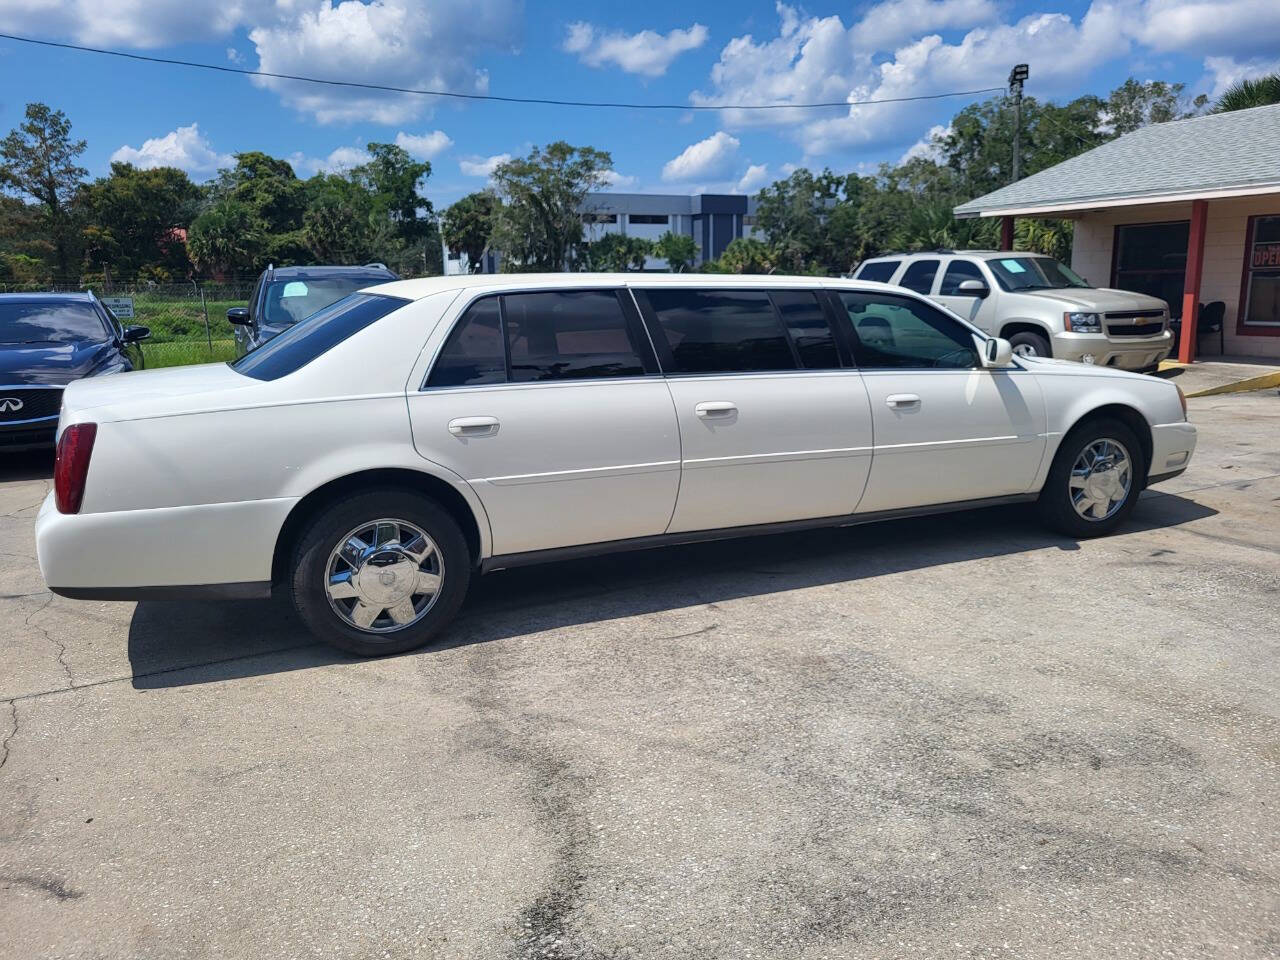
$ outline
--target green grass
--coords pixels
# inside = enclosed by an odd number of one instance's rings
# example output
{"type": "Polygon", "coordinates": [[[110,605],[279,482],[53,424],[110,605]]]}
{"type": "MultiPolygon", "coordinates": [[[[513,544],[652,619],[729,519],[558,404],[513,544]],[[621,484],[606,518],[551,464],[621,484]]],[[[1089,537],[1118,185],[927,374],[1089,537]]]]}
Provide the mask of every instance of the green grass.
{"type": "Polygon", "coordinates": [[[224,362],[235,358],[235,343],[233,339],[214,339],[211,351],[205,339],[182,341],[143,342],[142,348],[146,369],[215,362],[224,362]]]}
{"type": "MultiPolygon", "coordinates": [[[[155,297],[138,293],[134,298],[134,319],[123,322],[150,327],[152,343],[206,339],[204,310],[198,297],[155,297]]],[[[232,328],[225,316],[229,307],[246,305],[244,301],[220,300],[207,302],[210,334],[215,341],[232,338],[232,328]]]]}

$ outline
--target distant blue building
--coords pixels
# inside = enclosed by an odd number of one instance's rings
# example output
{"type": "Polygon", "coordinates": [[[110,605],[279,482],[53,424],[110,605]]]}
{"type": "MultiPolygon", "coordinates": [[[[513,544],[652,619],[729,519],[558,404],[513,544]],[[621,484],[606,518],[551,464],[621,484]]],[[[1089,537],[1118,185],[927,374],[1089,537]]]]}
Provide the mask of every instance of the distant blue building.
{"type": "MultiPolygon", "coordinates": [[[[701,265],[705,260],[718,258],[733,239],[753,235],[756,198],[743,195],[717,194],[681,195],[601,192],[588,194],[582,209],[586,239],[597,240],[606,233],[620,233],[655,240],[668,231],[685,234],[694,240],[698,253],[695,265],[701,265]]],[[[666,262],[658,258],[650,258],[647,269],[666,269],[666,262]]]]}

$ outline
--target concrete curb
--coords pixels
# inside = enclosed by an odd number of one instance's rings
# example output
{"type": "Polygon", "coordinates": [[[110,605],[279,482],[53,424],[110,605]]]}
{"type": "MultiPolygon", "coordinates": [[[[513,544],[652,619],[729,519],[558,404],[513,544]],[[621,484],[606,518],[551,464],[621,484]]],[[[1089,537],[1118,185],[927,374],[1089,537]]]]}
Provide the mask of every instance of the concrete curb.
{"type": "Polygon", "coordinates": [[[1247,392],[1275,387],[1280,388],[1280,372],[1272,372],[1272,373],[1242,380],[1227,384],[1187,394],[1187,398],[1194,398],[1241,392],[1247,392]]]}

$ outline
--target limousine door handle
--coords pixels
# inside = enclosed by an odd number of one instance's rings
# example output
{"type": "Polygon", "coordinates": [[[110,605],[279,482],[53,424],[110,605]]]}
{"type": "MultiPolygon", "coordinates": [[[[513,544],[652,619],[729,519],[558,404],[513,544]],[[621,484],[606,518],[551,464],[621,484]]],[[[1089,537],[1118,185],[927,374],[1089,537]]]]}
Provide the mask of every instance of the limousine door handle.
{"type": "Polygon", "coordinates": [[[477,437],[490,436],[497,433],[500,425],[498,418],[487,416],[455,418],[448,423],[448,431],[455,436],[462,437],[477,437]]]}
{"type": "Polygon", "coordinates": [[[920,396],[913,394],[894,394],[886,397],[886,404],[893,409],[903,409],[917,407],[921,404],[920,396]]]}
{"type": "Polygon", "coordinates": [[[731,417],[737,413],[737,408],[734,403],[726,401],[700,402],[695,406],[695,414],[701,419],[721,419],[731,417]]]}

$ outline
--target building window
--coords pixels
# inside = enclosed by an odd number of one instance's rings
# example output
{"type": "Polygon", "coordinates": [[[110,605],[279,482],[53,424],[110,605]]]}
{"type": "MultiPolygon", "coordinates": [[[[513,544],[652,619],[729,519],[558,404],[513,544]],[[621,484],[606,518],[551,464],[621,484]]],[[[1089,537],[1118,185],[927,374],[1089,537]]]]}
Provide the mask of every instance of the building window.
{"type": "Polygon", "coordinates": [[[594,213],[586,213],[582,215],[582,220],[584,224],[615,224],[619,221],[617,214],[594,213]]]}
{"type": "Polygon", "coordinates": [[[1245,277],[1239,328],[1240,333],[1259,332],[1280,333],[1280,215],[1272,216],[1257,216],[1250,219],[1245,256],[1245,277]]]}
{"type": "Polygon", "coordinates": [[[630,214],[628,218],[629,223],[639,225],[666,225],[670,222],[668,215],[641,214],[630,214]]]}
{"type": "Polygon", "coordinates": [[[1180,318],[1189,234],[1189,220],[1163,223],[1123,225],[1116,227],[1114,265],[1111,285],[1115,288],[1154,296],[1167,302],[1174,318],[1180,318]]]}

